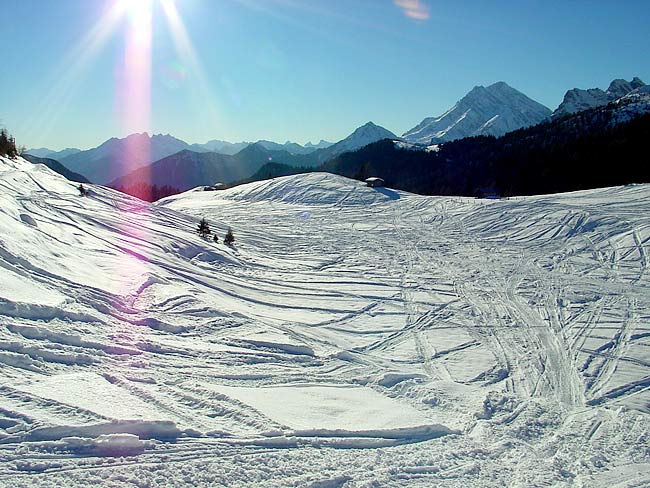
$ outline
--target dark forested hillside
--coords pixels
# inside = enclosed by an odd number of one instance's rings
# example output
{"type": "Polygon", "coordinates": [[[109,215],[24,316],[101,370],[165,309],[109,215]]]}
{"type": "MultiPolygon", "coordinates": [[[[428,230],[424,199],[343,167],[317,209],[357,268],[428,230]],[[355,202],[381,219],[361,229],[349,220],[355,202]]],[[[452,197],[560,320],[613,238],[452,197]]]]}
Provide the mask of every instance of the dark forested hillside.
{"type": "Polygon", "coordinates": [[[640,182],[650,182],[650,158],[647,151],[647,142],[650,138],[650,115],[641,115],[627,122],[617,123],[620,114],[612,110],[594,109],[509,133],[501,137],[482,136],[463,139],[443,144],[438,152],[430,152],[397,148],[391,140],[380,141],[355,152],[345,153],[326,163],[319,169],[354,178],[363,179],[369,176],[379,176],[385,179],[387,186],[423,194],[475,196],[481,189],[489,188],[502,195],[518,195],[551,193],[640,182]]]}
{"type": "Polygon", "coordinates": [[[129,186],[115,188],[116,190],[136,197],[142,200],[153,202],[171,195],[180,193],[179,189],[167,185],[161,186],[148,184],[144,182],[139,182],[129,186]]]}

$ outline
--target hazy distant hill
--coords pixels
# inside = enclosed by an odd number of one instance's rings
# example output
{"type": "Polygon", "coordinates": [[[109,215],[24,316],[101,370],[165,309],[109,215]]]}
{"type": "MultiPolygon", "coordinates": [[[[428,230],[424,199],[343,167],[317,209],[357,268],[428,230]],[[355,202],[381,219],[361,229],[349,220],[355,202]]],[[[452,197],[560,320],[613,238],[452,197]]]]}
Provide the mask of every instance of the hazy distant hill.
{"type": "MultiPolygon", "coordinates": [[[[268,163],[277,163],[288,168],[314,167],[344,152],[354,150],[387,137],[396,138],[395,134],[370,122],[357,129],[346,138],[333,145],[314,150],[303,149],[307,154],[296,154],[280,148],[288,148],[299,153],[299,145],[289,142],[282,144],[265,141],[250,144],[234,155],[195,151],[186,149],[163,158],[111,181],[110,186],[114,188],[138,187],[144,184],[164,187],[176,188],[182,191],[198,186],[212,184],[218,181],[229,183],[250,179],[263,166],[268,163]]],[[[291,172],[287,168],[283,172],[291,172]]]]}
{"type": "Polygon", "coordinates": [[[72,181],[84,183],[90,183],[90,181],[80,174],[71,171],[58,161],[48,158],[39,157],[29,154],[23,154],[22,157],[34,164],[43,164],[57,173],[72,181]]]}
{"type": "MultiPolygon", "coordinates": [[[[257,143],[243,142],[233,143],[215,139],[203,144],[191,144],[167,134],[158,134],[150,136],[146,133],[128,135],[126,138],[112,138],[95,148],[83,151],[75,150],[68,150],[58,160],[73,171],[83,174],[89,179],[100,184],[106,184],[129,173],[184,150],[189,150],[196,153],[207,152],[214,152],[226,155],[234,155],[251,146],[257,144],[272,152],[285,152],[290,155],[306,155],[317,151],[317,147],[305,147],[291,141],[281,144],[270,141],[262,140],[257,143]]],[[[40,152],[50,151],[43,148],[40,152]]]]}
{"type": "Polygon", "coordinates": [[[122,139],[112,138],[95,148],[73,154],[59,160],[62,164],[74,171],[82,174],[95,183],[106,184],[128,172],[189,147],[187,143],[170,135],[159,134],[150,136],[146,133],[134,134],[122,139]]]}
{"type": "Polygon", "coordinates": [[[29,149],[25,152],[33,156],[58,160],[77,153],[82,151],[76,148],[68,148],[58,151],[53,150],[46,148],[39,148],[35,149],[29,149]]]}
{"type": "Polygon", "coordinates": [[[270,151],[260,144],[251,144],[235,155],[229,155],[210,152],[196,152],[188,150],[184,150],[148,165],[112,181],[109,185],[114,188],[132,186],[145,181],[151,185],[175,187],[183,191],[197,186],[208,185],[218,182],[234,182],[248,177],[257,171],[266,163],[276,160],[290,165],[299,165],[302,159],[285,151],[270,151]]]}

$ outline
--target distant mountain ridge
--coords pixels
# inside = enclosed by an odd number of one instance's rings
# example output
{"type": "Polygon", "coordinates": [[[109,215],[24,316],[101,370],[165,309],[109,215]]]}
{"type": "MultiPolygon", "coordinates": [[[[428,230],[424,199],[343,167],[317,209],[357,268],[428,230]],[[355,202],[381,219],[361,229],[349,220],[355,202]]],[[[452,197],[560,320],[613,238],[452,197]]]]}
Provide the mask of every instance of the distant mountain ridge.
{"type": "MultiPolygon", "coordinates": [[[[607,105],[554,119],[548,119],[538,125],[510,132],[500,137],[482,136],[461,139],[441,144],[437,151],[414,150],[390,141],[380,141],[357,151],[343,154],[316,169],[359,179],[375,176],[381,176],[389,187],[423,194],[476,196],[486,188],[500,196],[554,193],[634,183],[650,183],[650,166],[645,164],[647,143],[650,138],[650,87],[643,87],[607,105]]],[[[264,175],[265,167],[258,172],[264,175]]]]}
{"type": "Polygon", "coordinates": [[[437,117],[428,117],[415,127],[403,134],[403,138],[409,142],[427,145],[480,135],[490,135],[499,136],[516,129],[534,125],[542,121],[551,115],[551,110],[503,82],[498,82],[486,87],[482,86],[476,86],[444,114],[437,117]]]}
{"type": "Polygon", "coordinates": [[[269,150],[260,143],[255,143],[246,147],[234,155],[223,154],[212,152],[197,152],[186,149],[161,159],[145,167],[140,168],[110,182],[111,188],[128,188],[144,183],[161,187],[166,186],[177,188],[182,191],[199,186],[213,184],[217,182],[229,183],[246,178],[258,171],[264,164],[276,160],[292,166],[300,165],[303,156],[294,155],[286,151],[269,150]]]}
{"type": "Polygon", "coordinates": [[[112,138],[95,148],[79,152],[60,159],[60,162],[71,170],[84,175],[94,183],[105,184],[131,170],[147,165],[156,160],[190,147],[187,143],[168,134],[157,134],[150,136],[145,132],[130,135],[124,139],[112,138]]]}
{"type": "Polygon", "coordinates": [[[155,134],[150,136],[147,132],[132,134],[124,138],[111,138],[95,148],[86,150],[68,149],[59,152],[44,148],[27,151],[33,155],[39,157],[47,157],[55,159],[72,171],[85,175],[91,181],[101,184],[106,184],[128,173],[184,150],[196,152],[214,152],[227,155],[234,155],[253,144],[260,144],[270,150],[286,152],[295,155],[306,155],[332,145],[323,140],[317,145],[302,145],[289,141],[281,144],[265,140],[255,142],[240,142],[236,143],[215,139],[202,144],[191,144],[168,134],[155,134]]]}
{"type": "Polygon", "coordinates": [[[267,163],[274,163],[278,167],[308,168],[317,166],[330,159],[348,151],[353,151],[382,139],[396,139],[395,134],[369,121],[354,131],[347,137],[335,144],[301,154],[297,154],[286,149],[298,151],[297,147],[304,147],[290,142],[280,144],[269,141],[261,141],[247,145],[240,151],[233,155],[184,149],[112,180],[109,186],[116,188],[127,188],[145,184],[177,188],[183,191],[200,185],[210,185],[218,181],[228,183],[248,179],[267,163]]]}
{"type": "MultiPolygon", "coordinates": [[[[211,184],[218,180],[227,183],[279,172],[288,173],[292,166],[301,170],[318,167],[349,152],[354,152],[379,141],[389,139],[404,148],[438,150],[451,141],[483,135],[500,136],[551,119],[551,111],[502,81],[486,86],[476,86],[440,117],[428,117],[401,137],[370,121],[354,130],[349,136],[333,144],[323,140],[316,144],[310,142],[301,145],[287,140],[284,144],[262,139],[254,143],[245,141],[234,143],[217,139],[201,144],[190,144],[168,134],[132,134],[122,139],[112,138],[95,148],[84,151],[68,149],[56,153],[64,155],[59,160],[66,170],[97,183],[125,187],[146,184],[164,186],[183,190],[196,186],[211,184]],[[274,163],[270,169],[263,169],[267,163],[274,163]]],[[[620,79],[612,81],[606,92],[598,89],[568,91],[564,101],[553,114],[593,105],[599,107],[619,100],[625,110],[617,112],[617,124],[635,117],[639,107],[645,107],[648,87],[636,76],[630,82],[620,79]]],[[[46,154],[49,149],[41,148],[33,151],[46,154]]]]}
{"type": "Polygon", "coordinates": [[[647,85],[639,77],[634,77],[630,82],[623,79],[616,79],[612,81],[606,91],[599,88],[581,89],[575,88],[567,91],[561,103],[553,113],[554,118],[605,105],[647,85]]]}
{"type": "Polygon", "coordinates": [[[309,148],[319,149],[323,149],[328,147],[334,144],[334,143],[322,139],[316,144],[314,144],[310,141],[304,144],[304,147],[309,148]]]}
{"type": "Polygon", "coordinates": [[[26,153],[36,157],[47,158],[58,160],[76,153],[81,152],[81,149],[73,148],[68,148],[58,151],[53,150],[46,148],[32,148],[25,151],[26,153]]]}

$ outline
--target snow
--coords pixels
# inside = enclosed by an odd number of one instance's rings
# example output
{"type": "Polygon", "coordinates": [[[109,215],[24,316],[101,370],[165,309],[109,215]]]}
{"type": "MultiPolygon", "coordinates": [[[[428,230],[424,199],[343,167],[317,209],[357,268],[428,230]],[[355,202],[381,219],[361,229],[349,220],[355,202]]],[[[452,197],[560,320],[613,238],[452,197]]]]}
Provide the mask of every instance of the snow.
{"type": "MultiPolygon", "coordinates": [[[[220,392],[252,406],[273,420],[294,430],[335,433],[345,432],[357,435],[385,436],[394,433],[400,429],[422,427],[431,424],[433,420],[417,410],[378,393],[365,386],[352,387],[345,385],[297,384],[295,385],[277,385],[259,388],[221,386],[217,388],[220,392]]],[[[442,432],[449,432],[446,428],[438,427],[442,432]]]]}
{"type": "Polygon", "coordinates": [[[488,135],[499,136],[511,131],[539,123],[551,115],[552,111],[502,82],[498,82],[486,87],[476,86],[452,107],[443,114],[437,117],[427,117],[415,127],[403,134],[403,138],[410,143],[422,145],[426,145],[480,135],[488,135]]]}
{"type": "Polygon", "coordinates": [[[161,420],[165,418],[163,414],[157,411],[154,406],[143,401],[118,386],[114,385],[98,374],[89,372],[74,373],[53,375],[34,381],[12,384],[14,388],[37,396],[86,410],[107,418],[129,420],[133,419],[156,420],[161,420]]]}
{"type": "Polygon", "coordinates": [[[650,185],[633,185],[564,194],[494,200],[420,196],[321,173],[290,176],[214,192],[190,191],[151,205],[99,186],[89,185],[89,197],[80,197],[75,185],[41,165],[1,159],[0,168],[0,354],[0,486],[472,486],[646,486],[650,484],[650,355],[648,246],[650,242],[650,185]],[[201,216],[221,238],[230,226],[236,238],[234,247],[202,239],[194,232],[201,216]]]}
{"type": "Polygon", "coordinates": [[[604,106],[611,102],[624,98],[629,95],[633,95],[643,93],[647,86],[639,78],[635,77],[629,82],[622,79],[613,80],[606,91],[599,88],[593,88],[584,90],[576,88],[567,91],[562,102],[553,113],[553,117],[570,114],[593,108],[604,106]]]}

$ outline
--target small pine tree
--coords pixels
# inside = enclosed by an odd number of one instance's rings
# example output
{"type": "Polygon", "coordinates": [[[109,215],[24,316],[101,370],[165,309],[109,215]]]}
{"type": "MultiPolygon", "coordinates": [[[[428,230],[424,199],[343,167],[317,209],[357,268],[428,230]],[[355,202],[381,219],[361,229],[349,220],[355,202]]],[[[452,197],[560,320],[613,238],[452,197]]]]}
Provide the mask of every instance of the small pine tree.
{"type": "Polygon", "coordinates": [[[215,233],[213,237],[214,242],[217,243],[219,242],[219,239],[217,234],[215,233]]]}
{"type": "Polygon", "coordinates": [[[231,228],[229,228],[224,238],[224,243],[228,245],[232,245],[235,241],[235,239],[231,228]]]}
{"type": "Polygon", "coordinates": [[[207,236],[211,234],[211,231],[208,223],[206,219],[202,218],[199,224],[197,229],[198,233],[202,238],[206,238],[207,236]]]}

